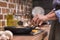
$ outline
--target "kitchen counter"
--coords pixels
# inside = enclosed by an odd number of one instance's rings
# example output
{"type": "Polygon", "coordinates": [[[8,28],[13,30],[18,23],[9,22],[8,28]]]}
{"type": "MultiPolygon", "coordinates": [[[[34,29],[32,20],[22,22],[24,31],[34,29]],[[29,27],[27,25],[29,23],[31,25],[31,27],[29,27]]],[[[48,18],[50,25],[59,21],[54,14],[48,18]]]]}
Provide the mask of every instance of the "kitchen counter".
{"type": "Polygon", "coordinates": [[[44,39],[45,35],[46,37],[46,32],[44,31],[40,33],[35,35],[14,35],[14,36],[13,40],[40,40],[44,39]]]}

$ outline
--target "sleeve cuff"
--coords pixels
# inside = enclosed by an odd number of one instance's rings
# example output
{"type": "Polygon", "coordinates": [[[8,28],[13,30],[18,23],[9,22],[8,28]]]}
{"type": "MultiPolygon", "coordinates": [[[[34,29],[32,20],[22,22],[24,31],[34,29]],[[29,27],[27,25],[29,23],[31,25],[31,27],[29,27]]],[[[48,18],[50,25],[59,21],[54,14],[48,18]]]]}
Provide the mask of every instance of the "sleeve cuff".
{"type": "Polygon", "coordinates": [[[55,11],[55,13],[60,23],[60,10],[56,10],[58,11],[55,11]]]}

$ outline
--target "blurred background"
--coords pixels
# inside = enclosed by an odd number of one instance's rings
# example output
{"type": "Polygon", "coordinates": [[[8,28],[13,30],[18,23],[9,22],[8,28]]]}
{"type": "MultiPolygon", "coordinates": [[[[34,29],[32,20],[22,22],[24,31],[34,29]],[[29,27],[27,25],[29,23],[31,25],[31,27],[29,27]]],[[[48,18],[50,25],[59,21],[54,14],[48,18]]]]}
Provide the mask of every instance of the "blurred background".
{"type": "Polygon", "coordinates": [[[43,8],[45,12],[46,15],[51,9],[52,11],[52,1],[54,0],[0,0],[0,29],[1,27],[10,26],[17,26],[18,25],[17,22],[21,20],[24,21],[25,18],[26,20],[26,21],[31,19],[32,17],[32,12],[33,8],[38,6],[43,8]]]}

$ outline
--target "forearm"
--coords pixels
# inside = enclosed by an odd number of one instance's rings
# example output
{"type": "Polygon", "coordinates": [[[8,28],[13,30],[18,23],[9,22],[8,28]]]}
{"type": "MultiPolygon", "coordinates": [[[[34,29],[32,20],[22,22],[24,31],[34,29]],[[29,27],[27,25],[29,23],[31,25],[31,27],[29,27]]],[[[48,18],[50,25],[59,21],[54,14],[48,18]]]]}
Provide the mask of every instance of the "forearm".
{"type": "Polygon", "coordinates": [[[47,20],[56,20],[57,18],[54,12],[53,13],[49,13],[46,15],[45,15],[47,20]]]}

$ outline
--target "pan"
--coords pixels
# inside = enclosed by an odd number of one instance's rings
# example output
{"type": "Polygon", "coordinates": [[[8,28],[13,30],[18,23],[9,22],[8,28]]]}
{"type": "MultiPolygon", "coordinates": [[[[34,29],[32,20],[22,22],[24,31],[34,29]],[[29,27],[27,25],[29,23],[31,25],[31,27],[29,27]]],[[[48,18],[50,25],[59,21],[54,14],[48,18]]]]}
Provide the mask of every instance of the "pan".
{"type": "MultiPolygon", "coordinates": [[[[29,26],[22,28],[17,28],[13,26],[7,26],[3,28],[6,30],[10,30],[14,35],[21,34],[30,34],[32,30],[36,28],[38,26],[40,25],[38,25],[36,26],[29,27],[29,26]]],[[[41,24],[44,25],[46,25],[46,23],[41,24]]]]}

